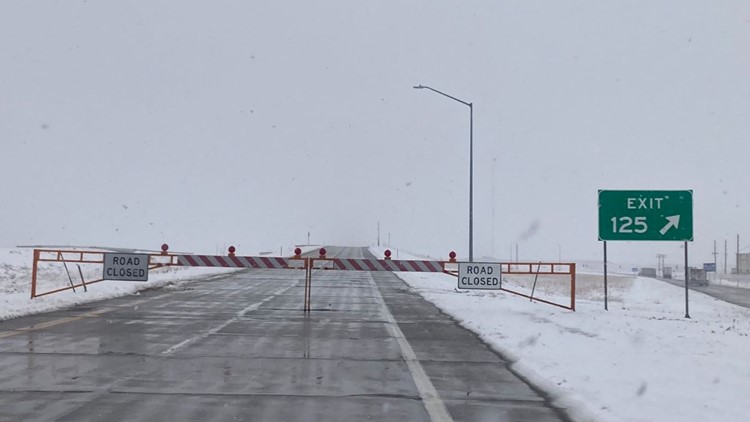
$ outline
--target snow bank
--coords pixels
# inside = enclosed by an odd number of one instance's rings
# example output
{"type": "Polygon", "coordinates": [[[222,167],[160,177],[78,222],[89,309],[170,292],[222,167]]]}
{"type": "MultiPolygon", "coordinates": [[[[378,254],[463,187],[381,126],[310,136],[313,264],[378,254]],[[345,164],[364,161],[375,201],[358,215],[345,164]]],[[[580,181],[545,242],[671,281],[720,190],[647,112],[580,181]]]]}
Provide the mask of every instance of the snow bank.
{"type": "Polygon", "coordinates": [[[456,278],[442,274],[416,273],[396,273],[411,287],[514,362],[513,367],[522,375],[557,398],[558,404],[569,408],[575,420],[684,422],[689,421],[747,421],[750,408],[750,365],[747,360],[750,349],[750,310],[723,302],[696,292],[690,295],[690,319],[684,318],[684,289],[653,279],[622,276],[611,283],[609,312],[604,311],[600,292],[601,275],[581,275],[582,283],[591,285],[591,293],[583,290],[574,313],[500,292],[482,291],[456,292],[456,278]]]}

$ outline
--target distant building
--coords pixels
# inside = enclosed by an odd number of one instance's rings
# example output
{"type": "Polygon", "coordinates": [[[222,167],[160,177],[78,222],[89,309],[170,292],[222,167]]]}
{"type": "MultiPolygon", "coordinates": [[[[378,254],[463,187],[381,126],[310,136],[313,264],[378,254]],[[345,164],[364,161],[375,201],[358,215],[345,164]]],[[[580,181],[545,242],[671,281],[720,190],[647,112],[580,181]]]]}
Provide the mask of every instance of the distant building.
{"type": "Polygon", "coordinates": [[[750,274],[750,253],[741,253],[737,255],[737,273],[742,274],[750,274]]]}

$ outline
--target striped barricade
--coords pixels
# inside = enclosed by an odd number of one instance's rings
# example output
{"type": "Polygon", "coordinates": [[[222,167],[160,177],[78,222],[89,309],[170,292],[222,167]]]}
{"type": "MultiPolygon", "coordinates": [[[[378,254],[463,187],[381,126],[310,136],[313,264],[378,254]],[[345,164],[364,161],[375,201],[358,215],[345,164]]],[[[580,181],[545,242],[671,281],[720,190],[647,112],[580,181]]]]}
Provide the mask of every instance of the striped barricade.
{"type": "Polygon", "coordinates": [[[362,271],[421,272],[444,272],[445,270],[442,262],[438,261],[406,260],[384,260],[362,259],[334,258],[332,260],[335,269],[341,270],[362,271]]]}
{"type": "MultiPolygon", "coordinates": [[[[305,268],[305,258],[262,257],[240,256],[195,255],[176,255],[177,266],[208,267],[246,268],[263,269],[282,269],[305,268]]],[[[343,258],[310,258],[317,263],[325,263],[324,269],[360,271],[445,272],[442,261],[406,260],[386,260],[343,258]]]]}
{"type": "Polygon", "coordinates": [[[206,255],[177,255],[177,265],[183,266],[202,267],[252,268],[257,269],[293,269],[304,268],[305,263],[304,259],[273,257],[228,256],[206,255]]]}

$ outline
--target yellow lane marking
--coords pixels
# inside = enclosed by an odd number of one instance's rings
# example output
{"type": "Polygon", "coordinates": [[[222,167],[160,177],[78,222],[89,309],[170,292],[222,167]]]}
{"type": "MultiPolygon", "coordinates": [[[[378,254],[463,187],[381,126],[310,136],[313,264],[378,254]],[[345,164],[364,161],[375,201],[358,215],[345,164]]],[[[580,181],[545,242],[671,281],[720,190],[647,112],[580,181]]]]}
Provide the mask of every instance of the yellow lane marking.
{"type": "Polygon", "coordinates": [[[110,312],[116,309],[115,307],[102,308],[102,309],[85,313],[75,317],[67,317],[25,327],[18,328],[13,331],[0,333],[0,339],[28,332],[38,331],[44,329],[90,317],[96,317],[108,312],[110,312]]]}
{"type": "Polygon", "coordinates": [[[24,333],[36,331],[55,326],[84,319],[90,317],[96,317],[103,314],[117,309],[131,307],[169,296],[170,294],[166,293],[153,297],[134,301],[134,302],[103,308],[99,310],[89,312],[73,317],[62,318],[35,325],[15,329],[12,331],[0,332],[0,339],[5,338],[24,333]]]}

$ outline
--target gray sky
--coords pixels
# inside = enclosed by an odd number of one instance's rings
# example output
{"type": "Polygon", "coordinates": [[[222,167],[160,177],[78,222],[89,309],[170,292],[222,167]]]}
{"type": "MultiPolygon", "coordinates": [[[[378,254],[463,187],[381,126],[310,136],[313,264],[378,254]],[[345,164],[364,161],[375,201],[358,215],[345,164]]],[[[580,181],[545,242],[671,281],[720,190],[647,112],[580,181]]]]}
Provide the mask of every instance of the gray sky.
{"type": "MultiPolygon", "coordinates": [[[[713,240],[728,240],[733,254],[736,232],[749,252],[750,68],[750,4],[746,1],[349,1],[41,1],[5,0],[0,3],[0,186],[4,198],[0,212],[0,246],[34,243],[156,248],[165,240],[175,249],[213,253],[217,247],[235,243],[246,254],[305,242],[308,229],[314,242],[354,245],[374,244],[379,220],[382,239],[409,250],[443,256],[452,249],[467,255],[469,108],[412,85],[425,84],[475,104],[475,255],[509,257],[512,242],[519,242],[521,259],[557,259],[559,244],[564,259],[599,259],[602,245],[597,240],[597,189],[694,189],[695,234],[690,259],[697,263],[712,261],[713,240]]],[[[655,262],[655,253],[667,253],[667,263],[678,263],[682,253],[678,243],[617,243],[610,246],[611,260],[655,262]]]]}

